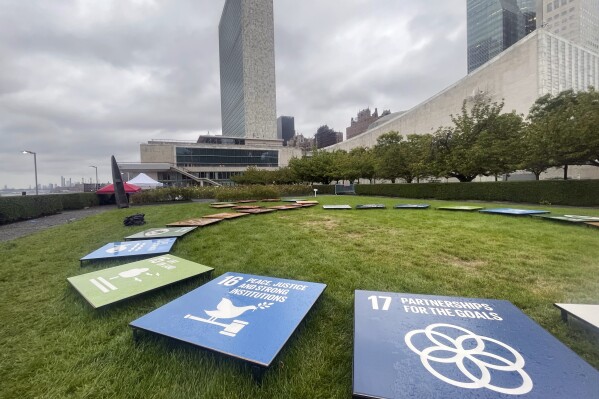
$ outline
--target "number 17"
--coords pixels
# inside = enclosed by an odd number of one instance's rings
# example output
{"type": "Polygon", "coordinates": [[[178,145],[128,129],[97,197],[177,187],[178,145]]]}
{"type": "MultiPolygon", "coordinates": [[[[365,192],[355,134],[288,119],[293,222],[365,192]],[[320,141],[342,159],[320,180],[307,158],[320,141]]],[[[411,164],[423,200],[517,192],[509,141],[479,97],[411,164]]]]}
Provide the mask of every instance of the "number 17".
{"type": "Polygon", "coordinates": [[[391,302],[392,298],[388,296],[371,296],[367,298],[371,301],[373,311],[374,310],[379,310],[378,299],[384,299],[384,302],[382,308],[385,311],[389,309],[391,302]]]}

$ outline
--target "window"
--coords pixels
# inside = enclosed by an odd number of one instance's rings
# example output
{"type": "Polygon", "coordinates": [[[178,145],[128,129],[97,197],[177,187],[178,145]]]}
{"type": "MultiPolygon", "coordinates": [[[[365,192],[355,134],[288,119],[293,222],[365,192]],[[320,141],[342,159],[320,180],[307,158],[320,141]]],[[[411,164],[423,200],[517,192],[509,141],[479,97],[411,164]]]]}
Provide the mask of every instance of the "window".
{"type": "Polygon", "coordinates": [[[553,9],[553,5],[552,3],[548,3],[547,6],[547,12],[551,12],[553,9]]]}

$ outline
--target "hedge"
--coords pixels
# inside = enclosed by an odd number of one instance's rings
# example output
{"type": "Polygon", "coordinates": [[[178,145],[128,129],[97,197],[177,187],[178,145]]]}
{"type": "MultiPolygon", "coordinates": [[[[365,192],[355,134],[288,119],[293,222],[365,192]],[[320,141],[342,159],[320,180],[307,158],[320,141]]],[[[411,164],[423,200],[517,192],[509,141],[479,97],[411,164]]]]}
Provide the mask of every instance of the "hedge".
{"type": "Polygon", "coordinates": [[[355,186],[357,195],[398,197],[424,199],[457,200],[504,201],[508,202],[580,206],[594,206],[599,205],[599,180],[543,180],[537,181],[452,183],[396,184],[360,184],[355,186]]]}
{"type": "Polygon", "coordinates": [[[150,190],[145,191],[131,195],[131,202],[135,204],[143,204],[196,199],[215,199],[219,201],[228,201],[250,199],[260,199],[287,196],[301,196],[308,195],[313,192],[311,186],[301,185],[251,185],[245,186],[239,185],[237,186],[213,187],[173,187],[150,190]]]}
{"type": "Polygon", "coordinates": [[[21,220],[34,218],[59,213],[64,210],[82,209],[88,207],[98,205],[99,201],[98,196],[94,193],[74,193],[70,194],[57,194],[4,197],[0,197],[0,224],[4,224],[21,220]]]}

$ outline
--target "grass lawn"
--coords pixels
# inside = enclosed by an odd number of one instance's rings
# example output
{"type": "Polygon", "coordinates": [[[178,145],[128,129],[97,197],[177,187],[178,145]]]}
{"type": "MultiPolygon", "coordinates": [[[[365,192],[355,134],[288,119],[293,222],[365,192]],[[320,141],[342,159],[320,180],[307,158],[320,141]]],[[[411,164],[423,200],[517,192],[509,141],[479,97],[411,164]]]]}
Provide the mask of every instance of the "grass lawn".
{"type": "MultiPolygon", "coordinates": [[[[320,204],[386,203],[388,210],[324,211],[321,206],[245,217],[200,228],[179,240],[172,254],[215,268],[213,278],[230,271],[326,283],[329,287],[265,376],[261,387],[252,380],[250,368],[240,362],[164,339],[145,336],[135,345],[129,322],[201,285],[202,279],[189,281],[95,312],[65,279],[108,265],[79,267],[79,258],[105,244],[150,227],[161,227],[168,222],[220,212],[200,203],[140,207],[112,211],[0,244],[0,398],[97,398],[118,397],[157,398],[351,398],[353,327],[353,292],[357,289],[499,299],[510,301],[596,368],[599,368],[599,344],[593,335],[561,323],[559,311],[552,306],[554,302],[599,303],[599,230],[529,218],[431,210],[389,210],[395,204],[416,201],[360,197],[319,196],[320,204]],[[147,224],[141,227],[123,227],[123,217],[144,212],[147,224]]],[[[585,209],[514,205],[519,208],[546,209],[558,214],[599,215],[599,209],[585,209]]],[[[466,203],[430,201],[432,207],[466,203]]],[[[479,204],[488,207],[506,207],[502,204],[479,204]]]]}

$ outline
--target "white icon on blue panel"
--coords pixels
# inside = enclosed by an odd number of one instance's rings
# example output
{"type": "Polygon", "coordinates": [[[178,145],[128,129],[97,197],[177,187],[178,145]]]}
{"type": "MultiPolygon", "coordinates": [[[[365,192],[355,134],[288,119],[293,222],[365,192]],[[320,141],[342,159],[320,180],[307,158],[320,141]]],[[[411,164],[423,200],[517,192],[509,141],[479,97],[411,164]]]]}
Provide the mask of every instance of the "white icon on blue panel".
{"type": "Polygon", "coordinates": [[[229,298],[222,298],[216,307],[216,310],[203,310],[210,317],[207,319],[187,314],[184,318],[200,322],[216,325],[224,328],[224,330],[218,332],[227,336],[234,337],[249,323],[245,321],[235,319],[229,324],[216,321],[218,319],[229,319],[238,317],[250,310],[252,311],[268,309],[273,303],[264,302],[257,305],[241,306],[236,306],[229,298]]]}
{"type": "Polygon", "coordinates": [[[424,329],[419,329],[408,332],[405,337],[405,343],[411,350],[419,356],[423,365],[432,375],[449,384],[463,388],[472,389],[486,388],[496,392],[512,395],[523,395],[533,390],[533,383],[531,378],[524,370],[525,361],[521,354],[509,345],[489,337],[478,335],[462,327],[443,323],[436,323],[428,326],[424,329]],[[519,376],[520,386],[506,387],[492,384],[492,371],[514,373],[519,376]],[[459,373],[469,381],[460,381],[449,377],[439,370],[445,365],[455,365],[459,373]],[[423,334],[432,345],[422,349],[416,347],[414,338],[423,334]],[[478,369],[477,376],[467,368],[466,364],[475,365],[478,369]],[[507,356],[507,358],[491,351],[494,346],[507,356]]]}

